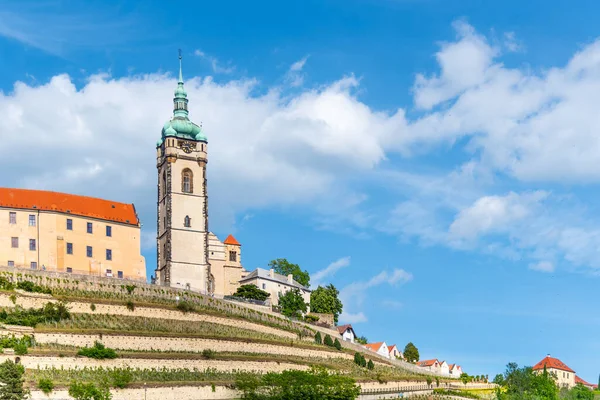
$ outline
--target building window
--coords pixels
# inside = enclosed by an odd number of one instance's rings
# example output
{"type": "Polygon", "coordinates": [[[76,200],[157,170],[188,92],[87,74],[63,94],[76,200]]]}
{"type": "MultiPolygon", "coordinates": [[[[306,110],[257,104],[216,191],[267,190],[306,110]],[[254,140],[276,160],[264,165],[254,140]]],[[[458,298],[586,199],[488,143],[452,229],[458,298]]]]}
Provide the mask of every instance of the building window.
{"type": "Polygon", "coordinates": [[[266,288],[266,284],[264,283],[262,283],[262,289],[265,290],[266,288]]]}
{"type": "Polygon", "coordinates": [[[119,279],[123,279],[123,271],[118,271],[118,277],[119,279]]]}
{"type": "Polygon", "coordinates": [[[106,260],[112,260],[112,250],[110,249],[106,249],[106,260]]]}
{"type": "Polygon", "coordinates": [[[31,227],[35,227],[36,225],[36,216],[34,215],[29,215],[29,226],[31,227]]]}
{"type": "Polygon", "coordinates": [[[16,212],[9,212],[9,223],[12,224],[16,224],[16,212]]]}
{"type": "Polygon", "coordinates": [[[187,193],[193,193],[193,174],[191,170],[187,168],[182,171],[182,192],[187,193]]]}
{"type": "Polygon", "coordinates": [[[186,217],[184,219],[184,227],[191,227],[191,219],[190,217],[186,215],[186,217]]]}
{"type": "Polygon", "coordinates": [[[37,269],[37,262],[31,262],[30,264],[30,268],[33,269],[37,269]]]}
{"type": "Polygon", "coordinates": [[[87,246],[86,249],[86,253],[87,257],[93,257],[93,251],[92,246],[87,246]]]}
{"type": "Polygon", "coordinates": [[[87,225],[87,233],[88,233],[92,234],[93,232],[93,224],[90,222],[88,222],[87,225]]]}
{"type": "Polygon", "coordinates": [[[14,248],[18,248],[19,246],[19,244],[18,237],[11,237],[11,247],[14,248]]]}
{"type": "Polygon", "coordinates": [[[67,267],[66,272],[68,273],[72,273],[72,268],[71,267],[67,267]]]}
{"type": "Polygon", "coordinates": [[[73,244],[71,243],[67,243],[66,252],[67,254],[72,255],[73,253],[73,244]]]}
{"type": "Polygon", "coordinates": [[[72,219],[67,219],[66,222],[66,229],[69,230],[73,230],[73,223],[72,219]]]}
{"type": "Polygon", "coordinates": [[[106,226],[106,236],[108,237],[112,237],[112,227],[110,226],[106,226]]]}
{"type": "Polygon", "coordinates": [[[30,251],[35,251],[36,249],[36,239],[30,239],[29,242],[29,247],[30,251]]]}
{"type": "Polygon", "coordinates": [[[237,260],[237,255],[236,251],[230,251],[229,254],[229,261],[234,262],[238,261],[237,260]]]}
{"type": "Polygon", "coordinates": [[[10,267],[14,267],[14,261],[9,260],[7,265],[10,267]]]}
{"type": "Polygon", "coordinates": [[[106,269],[106,276],[108,277],[112,277],[112,270],[110,269],[106,269]]]}

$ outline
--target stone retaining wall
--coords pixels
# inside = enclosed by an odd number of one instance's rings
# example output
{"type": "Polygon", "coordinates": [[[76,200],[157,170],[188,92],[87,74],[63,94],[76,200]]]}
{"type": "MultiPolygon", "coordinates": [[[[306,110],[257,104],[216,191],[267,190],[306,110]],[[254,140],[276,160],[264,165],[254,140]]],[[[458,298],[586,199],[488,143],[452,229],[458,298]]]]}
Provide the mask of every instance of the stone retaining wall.
{"type": "MultiPolygon", "coordinates": [[[[213,390],[211,386],[179,386],[177,387],[157,387],[137,388],[119,389],[111,390],[113,400],[197,400],[199,399],[214,400],[238,399],[241,395],[238,391],[217,385],[213,390]]],[[[31,400],[72,400],[66,389],[54,390],[49,396],[38,390],[31,390],[31,400]]]]}
{"type": "Polygon", "coordinates": [[[14,361],[16,357],[20,357],[20,363],[27,369],[38,369],[53,368],[75,369],[103,367],[104,368],[116,368],[159,369],[163,368],[172,369],[183,368],[204,370],[208,368],[215,369],[221,372],[229,372],[242,371],[262,373],[275,372],[281,372],[285,370],[307,370],[309,366],[288,363],[247,361],[231,361],[191,359],[133,359],[123,358],[100,360],[82,357],[59,357],[26,355],[22,356],[4,355],[0,355],[0,363],[8,359],[14,361]]]}
{"type": "Polygon", "coordinates": [[[112,335],[93,335],[58,333],[38,333],[34,334],[36,342],[42,344],[56,344],[80,347],[92,347],[95,341],[100,341],[107,347],[120,350],[163,351],[181,351],[198,353],[208,349],[219,352],[240,352],[276,355],[285,355],[305,357],[353,359],[353,356],[342,352],[334,352],[268,344],[209,339],[169,337],[155,337],[112,335]]]}

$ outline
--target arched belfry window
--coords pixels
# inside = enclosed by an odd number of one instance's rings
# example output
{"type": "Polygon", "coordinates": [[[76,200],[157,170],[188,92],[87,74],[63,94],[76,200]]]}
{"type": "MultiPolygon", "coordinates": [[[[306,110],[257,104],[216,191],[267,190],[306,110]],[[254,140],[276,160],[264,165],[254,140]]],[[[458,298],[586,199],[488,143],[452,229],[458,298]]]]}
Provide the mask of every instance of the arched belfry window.
{"type": "Polygon", "coordinates": [[[166,171],[163,171],[162,178],[162,195],[164,196],[166,193],[166,171]]]}
{"type": "Polygon", "coordinates": [[[191,170],[186,168],[182,172],[182,192],[187,193],[193,193],[193,174],[191,170]]]}
{"type": "Polygon", "coordinates": [[[184,227],[191,227],[191,219],[190,217],[186,215],[186,217],[184,219],[184,227]]]}

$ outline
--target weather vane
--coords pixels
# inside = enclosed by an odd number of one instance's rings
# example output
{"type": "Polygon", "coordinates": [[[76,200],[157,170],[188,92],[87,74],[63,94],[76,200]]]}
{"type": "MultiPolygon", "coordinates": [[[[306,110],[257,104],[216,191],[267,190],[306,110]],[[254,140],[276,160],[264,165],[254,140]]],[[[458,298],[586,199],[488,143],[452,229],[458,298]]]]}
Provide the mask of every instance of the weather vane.
{"type": "Polygon", "coordinates": [[[182,57],[182,50],[180,49],[178,49],[179,58],[181,61],[182,57]]]}

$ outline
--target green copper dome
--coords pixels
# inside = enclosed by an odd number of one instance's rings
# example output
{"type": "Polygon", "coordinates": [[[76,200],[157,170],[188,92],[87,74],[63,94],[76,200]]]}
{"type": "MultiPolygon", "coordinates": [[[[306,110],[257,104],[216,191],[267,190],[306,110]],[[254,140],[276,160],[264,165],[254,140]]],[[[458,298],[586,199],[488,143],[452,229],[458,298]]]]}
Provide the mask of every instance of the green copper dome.
{"type": "Polygon", "coordinates": [[[206,142],[208,140],[202,131],[201,127],[191,121],[188,116],[188,103],[187,94],[184,87],[181,64],[181,55],[180,58],[180,67],[178,84],[174,92],[174,108],[173,117],[163,125],[161,138],[157,143],[157,147],[161,146],[165,137],[175,137],[179,138],[206,142]]]}

